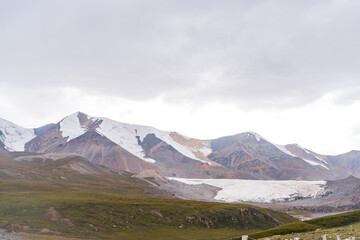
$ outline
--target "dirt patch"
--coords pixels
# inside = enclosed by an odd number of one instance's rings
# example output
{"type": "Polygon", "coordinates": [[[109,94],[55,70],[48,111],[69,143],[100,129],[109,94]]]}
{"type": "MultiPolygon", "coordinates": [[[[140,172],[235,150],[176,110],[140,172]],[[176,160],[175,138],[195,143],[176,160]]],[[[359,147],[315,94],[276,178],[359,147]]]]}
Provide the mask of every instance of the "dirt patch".
{"type": "Polygon", "coordinates": [[[53,207],[50,207],[50,208],[46,210],[46,216],[49,216],[52,221],[59,223],[63,223],[70,226],[75,226],[71,221],[69,218],[63,218],[61,214],[53,207]]]}
{"type": "Polygon", "coordinates": [[[19,224],[15,223],[11,223],[13,224],[10,224],[10,229],[13,231],[18,232],[29,231],[32,229],[28,226],[26,226],[19,224]]]}
{"type": "Polygon", "coordinates": [[[170,132],[170,137],[176,142],[184,146],[186,146],[191,148],[195,151],[192,151],[195,157],[201,160],[209,162],[211,165],[215,166],[219,166],[221,165],[209,159],[200,149],[206,148],[210,148],[210,141],[208,140],[200,140],[192,138],[187,138],[175,132],[170,132]]]}
{"type": "Polygon", "coordinates": [[[96,231],[100,230],[99,229],[103,230],[103,228],[99,226],[94,225],[90,223],[85,223],[85,225],[95,230],[96,231]]]}
{"type": "Polygon", "coordinates": [[[202,160],[214,163],[215,165],[217,164],[218,166],[218,164],[208,159],[204,154],[204,153],[198,150],[196,151],[192,151],[192,152],[195,156],[197,158],[201,160],[202,160]]]}
{"type": "Polygon", "coordinates": [[[0,227],[2,227],[8,224],[8,221],[4,220],[0,220],[0,227]]]}
{"type": "Polygon", "coordinates": [[[170,135],[171,138],[176,142],[184,146],[186,146],[195,149],[192,153],[193,153],[195,157],[201,160],[207,161],[213,164],[214,165],[220,165],[215,162],[214,162],[207,158],[204,153],[199,150],[195,150],[198,149],[207,148],[209,147],[209,141],[205,140],[201,140],[190,138],[186,138],[183,136],[175,132],[171,132],[170,135]]]}
{"type": "Polygon", "coordinates": [[[39,231],[43,233],[48,233],[57,234],[61,234],[61,232],[55,231],[45,228],[40,228],[39,231]]]}
{"type": "Polygon", "coordinates": [[[53,221],[57,221],[60,220],[62,216],[61,215],[54,207],[50,207],[50,208],[46,210],[46,215],[49,216],[51,217],[49,218],[53,221]]]}
{"type": "Polygon", "coordinates": [[[171,131],[170,136],[174,141],[178,142],[178,143],[188,147],[194,148],[198,148],[198,149],[206,147],[208,147],[208,141],[204,140],[200,140],[191,138],[185,138],[185,137],[181,135],[176,132],[172,132],[171,131]]]}
{"type": "Polygon", "coordinates": [[[164,217],[163,216],[160,211],[161,210],[152,210],[151,213],[160,217],[164,217]]]}

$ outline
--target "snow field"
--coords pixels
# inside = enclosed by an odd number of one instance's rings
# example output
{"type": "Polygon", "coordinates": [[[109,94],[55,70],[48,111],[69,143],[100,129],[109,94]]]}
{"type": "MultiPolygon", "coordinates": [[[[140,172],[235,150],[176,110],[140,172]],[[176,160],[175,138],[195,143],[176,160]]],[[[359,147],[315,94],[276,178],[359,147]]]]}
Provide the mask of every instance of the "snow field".
{"type": "Polygon", "coordinates": [[[64,138],[68,137],[67,141],[69,141],[82,135],[86,132],[86,129],[81,126],[78,116],[78,113],[75,113],[63,119],[60,123],[60,130],[62,133],[62,135],[64,138]]]}
{"type": "Polygon", "coordinates": [[[29,129],[21,127],[17,125],[0,118],[0,130],[3,134],[4,135],[0,135],[0,138],[8,150],[13,151],[24,151],[25,149],[25,144],[36,136],[33,129],[29,129]]]}
{"type": "Polygon", "coordinates": [[[267,203],[275,201],[281,201],[292,200],[298,197],[315,197],[324,193],[325,193],[325,187],[326,181],[306,181],[284,180],[252,180],[230,179],[197,179],[175,178],[168,178],[170,179],[192,185],[201,184],[206,184],[217,187],[221,189],[213,199],[228,202],[262,202],[267,203]]]}

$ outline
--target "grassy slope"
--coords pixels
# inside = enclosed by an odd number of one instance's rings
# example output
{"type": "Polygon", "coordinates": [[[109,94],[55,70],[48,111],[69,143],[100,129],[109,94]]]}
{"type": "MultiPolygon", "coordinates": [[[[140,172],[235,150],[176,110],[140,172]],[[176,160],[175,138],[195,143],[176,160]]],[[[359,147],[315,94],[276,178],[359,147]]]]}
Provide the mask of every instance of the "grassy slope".
{"type": "Polygon", "coordinates": [[[262,238],[271,236],[276,235],[283,235],[295,233],[299,233],[313,231],[317,229],[329,229],[346,226],[356,223],[360,222],[360,210],[356,211],[334,215],[318,218],[301,222],[292,223],[271,229],[250,235],[251,238],[262,238]]]}
{"type": "Polygon", "coordinates": [[[23,230],[27,228],[29,233],[38,233],[43,228],[60,233],[61,236],[84,238],[113,239],[222,239],[241,234],[277,226],[278,220],[287,223],[295,220],[291,217],[282,213],[246,205],[202,202],[171,199],[166,195],[158,191],[140,179],[133,178],[128,174],[84,175],[70,169],[62,168],[70,161],[76,161],[76,159],[68,159],[57,161],[42,161],[21,163],[2,157],[0,161],[0,227],[14,230],[23,230]],[[55,220],[51,220],[51,216],[47,212],[52,206],[61,216],[55,220]]]}
{"type": "Polygon", "coordinates": [[[35,233],[41,228],[45,228],[62,233],[69,236],[99,238],[108,238],[112,239],[126,235],[128,240],[133,235],[137,237],[141,234],[146,235],[149,240],[153,232],[163,235],[167,235],[171,232],[178,232],[184,230],[178,228],[182,223],[187,230],[214,228],[218,229],[227,228],[244,231],[269,228],[278,225],[268,214],[275,216],[284,221],[291,221],[292,219],[284,214],[243,205],[200,202],[148,197],[144,196],[121,195],[109,193],[98,193],[84,192],[56,187],[43,186],[14,182],[0,182],[0,220],[9,221],[2,227],[13,228],[10,223],[16,223],[25,226],[29,226],[35,233]],[[75,226],[59,221],[51,221],[46,212],[50,207],[54,207],[65,218],[69,218],[75,226]]]}
{"type": "Polygon", "coordinates": [[[318,229],[313,231],[298,233],[294,233],[282,235],[276,235],[271,237],[272,240],[278,240],[293,239],[297,237],[301,239],[322,239],[322,236],[326,234],[330,239],[336,239],[336,236],[340,235],[342,239],[353,237],[356,237],[357,240],[360,236],[360,222],[340,227],[338,227],[327,229],[318,229]]]}

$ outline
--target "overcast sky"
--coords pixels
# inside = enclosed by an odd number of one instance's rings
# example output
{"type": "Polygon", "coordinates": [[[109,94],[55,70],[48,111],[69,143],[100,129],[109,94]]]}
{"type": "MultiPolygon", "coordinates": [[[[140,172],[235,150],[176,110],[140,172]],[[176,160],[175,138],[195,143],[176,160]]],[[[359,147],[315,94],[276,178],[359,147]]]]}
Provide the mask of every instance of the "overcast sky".
{"type": "Polygon", "coordinates": [[[81,0],[30,0],[0,0],[0,117],[25,127],[37,127],[50,122],[56,122],[78,110],[93,116],[108,117],[118,121],[149,125],[165,130],[173,130],[191,137],[206,139],[248,131],[257,132],[273,142],[282,144],[296,143],[322,154],[338,154],[360,147],[360,1],[304,0],[233,0],[221,1],[203,0],[109,0],[105,1],[81,0]]]}

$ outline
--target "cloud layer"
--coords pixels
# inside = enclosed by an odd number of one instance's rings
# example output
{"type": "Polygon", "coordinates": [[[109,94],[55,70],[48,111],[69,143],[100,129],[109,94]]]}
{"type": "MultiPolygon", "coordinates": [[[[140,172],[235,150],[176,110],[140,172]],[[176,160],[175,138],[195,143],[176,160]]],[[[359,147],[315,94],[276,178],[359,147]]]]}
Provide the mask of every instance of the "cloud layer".
{"type": "MultiPolygon", "coordinates": [[[[132,102],[134,107],[148,102],[161,100],[170,106],[189,108],[194,111],[211,106],[215,102],[242,111],[243,115],[253,111],[266,111],[270,109],[275,112],[297,109],[312,105],[331,93],[331,104],[347,106],[356,104],[360,95],[360,39],[359,22],[360,2],[347,0],[285,0],[263,1],[257,0],[225,1],[199,0],[193,1],[141,0],[104,1],[85,0],[48,1],[44,0],[20,1],[1,1],[0,6],[0,87],[2,91],[0,111],[19,116],[21,112],[55,115],[54,108],[70,114],[74,106],[84,108],[85,99],[105,99],[114,99],[132,102]]],[[[229,117],[232,112],[226,113],[229,117]]]]}
{"type": "Polygon", "coordinates": [[[161,96],[174,100],[193,100],[220,99],[236,101],[239,105],[257,107],[268,106],[272,107],[305,104],[333,91],[348,91],[359,83],[359,33],[358,28],[360,2],[356,1],[199,1],[108,1],[85,1],[14,1],[3,3],[0,33],[2,37],[0,64],[4,67],[0,73],[3,80],[18,87],[70,87],[85,90],[93,94],[121,96],[132,99],[146,99],[161,96]]]}

